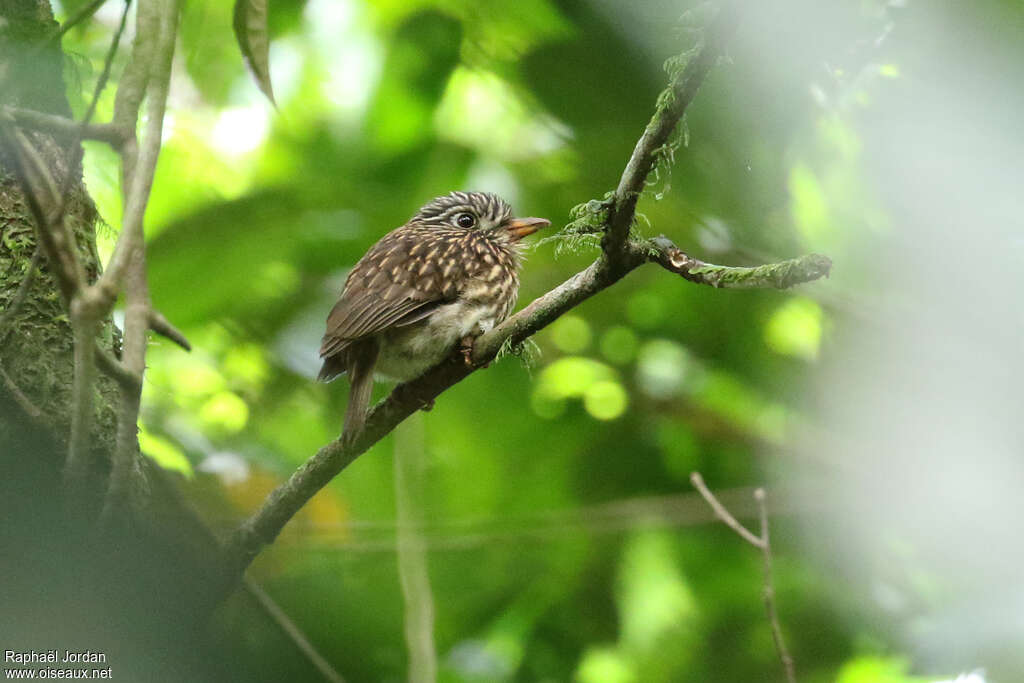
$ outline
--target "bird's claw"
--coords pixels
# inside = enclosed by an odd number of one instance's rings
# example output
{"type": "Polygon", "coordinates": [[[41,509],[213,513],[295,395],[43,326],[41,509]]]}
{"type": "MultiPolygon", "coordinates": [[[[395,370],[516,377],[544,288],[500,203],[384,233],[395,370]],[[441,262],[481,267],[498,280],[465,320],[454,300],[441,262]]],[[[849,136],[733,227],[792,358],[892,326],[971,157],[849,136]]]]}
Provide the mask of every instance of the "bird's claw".
{"type": "Polygon", "coordinates": [[[471,336],[466,336],[460,341],[459,350],[467,367],[475,367],[472,357],[475,338],[471,336]]]}
{"type": "Polygon", "coordinates": [[[482,364],[476,363],[473,359],[473,354],[476,337],[470,336],[466,336],[460,342],[458,348],[459,354],[461,355],[466,366],[473,369],[480,368],[488,368],[490,365],[490,361],[482,364]]]}

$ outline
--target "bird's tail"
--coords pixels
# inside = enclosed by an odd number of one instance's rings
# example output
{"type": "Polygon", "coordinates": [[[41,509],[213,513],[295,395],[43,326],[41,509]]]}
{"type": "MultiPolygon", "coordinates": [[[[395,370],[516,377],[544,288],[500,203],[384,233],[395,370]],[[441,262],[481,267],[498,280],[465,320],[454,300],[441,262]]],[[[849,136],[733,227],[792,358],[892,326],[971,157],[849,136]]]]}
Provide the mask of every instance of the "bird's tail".
{"type": "Polygon", "coordinates": [[[344,420],[342,438],[346,443],[350,443],[363,431],[373,388],[373,372],[379,349],[377,341],[367,340],[351,349],[350,363],[348,371],[350,386],[349,400],[344,420]]]}

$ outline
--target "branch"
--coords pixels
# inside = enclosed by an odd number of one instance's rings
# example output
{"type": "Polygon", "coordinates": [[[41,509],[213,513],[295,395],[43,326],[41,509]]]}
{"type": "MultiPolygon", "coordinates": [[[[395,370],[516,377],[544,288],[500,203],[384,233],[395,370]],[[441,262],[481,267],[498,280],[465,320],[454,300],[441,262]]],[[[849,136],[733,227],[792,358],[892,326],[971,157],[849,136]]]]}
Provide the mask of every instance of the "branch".
{"type": "Polygon", "coordinates": [[[780,262],[753,267],[733,267],[710,264],[686,254],[666,237],[661,236],[642,242],[631,242],[626,245],[638,257],[657,264],[691,282],[719,288],[748,289],[764,289],[769,288],[784,289],[828,276],[832,265],[830,258],[817,254],[810,254],[780,262]]]}
{"type": "MultiPolygon", "coordinates": [[[[160,2],[141,2],[139,9],[139,28],[154,20],[160,26],[155,48],[144,55],[148,76],[144,90],[148,92],[148,115],[141,147],[130,143],[123,148],[125,193],[122,231],[109,267],[94,289],[111,304],[122,281],[125,294],[125,330],[123,352],[123,364],[126,370],[140,377],[144,374],[148,332],[155,318],[150,301],[146,272],[143,218],[148,201],[162,141],[162,131],[178,24],[180,0],[169,0],[160,2]]],[[[138,446],[137,427],[141,396],[141,385],[130,387],[122,384],[122,400],[118,418],[118,431],[109,484],[101,521],[108,523],[117,517],[119,509],[127,502],[138,446]]],[[[136,114],[140,100],[134,100],[136,92],[124,97],[119,87],[118,100],[136,114]]],[[[133,72],[142,67],[130,65],[133,72]]]]}
{"type": "Polygon", "coordinates": [[[15,316],[26,298],[43,255],[42,247],[37,243],[30,262],[14,295],[8,304],[7,309],[0,318],[0,344],[4,341],[11,330],[8,325],[13,322],[15,316]]]}
{"type": "Polygon", "coordinates": [[[68,306],[81,287],[86,277],[69,232],[63,221],[54,223],[49,219],[54,216],[60,201],[57,186],[40,154],[22,132],[15,127],[12,118],[0,111],[0,139],[7,151],[7,155],[29,209],[34,219],[37,238],[46,253],[48,264],[57,280],[64,301],[68,306]]]}
{"type": "Polygon", "coordinates": [[[91,18],[95,13],[107,0],[93,0],[78,10],[78,12],[67,20],[58,28],[53,32],[51,40],[57,40],[75,26],[91,18]]]}
{"type": "MultiPolygon", "coordinates": [[[[118,410],[116,438],[106,496],[101,515],[101,524],[108,525],[114,520],[123,518],[121,511],[127,503],[138,451],[138,416],[140,411],[142,382],[136,385],[120,384],[121,403],[118,410]]],[[[135,376],[142,377],[145,369],[145,357],[149,324],[149,294],[146,280],[143,248],[141,244],[136,247],[124,281],[125,307],[124,338],[121,365],[135,376]]]]}
{"type": "MultiPolygon", "coordinates": [[[[81,122],[80,127],[89,125],[97,107],[99,98],[109,78],[114,58],[118,50],[123,33],[127,22],[127,18],[131,4],[131,0],[124,0],[124,5],[117,29],[106,54],[103,67],[94,89],[89,106],[81,122]]],[[[61,30],[66,30],[63,26],[61,30]]]]}
{"type": "Polygon", "coordinates": [[[272,542],[287,522],[310,498],[355,459],[388,434],[402,421],[478,368],[495,359],[501,349],[518,344],[586,299],[616,282],[627,272],[611,271],[601,257],[587,268],[538,299],[475,341],[472,354],[473,368],[467,365],[459,353],[416,379],[398,387],[369,413],[364,429],[350,442],[337,439],[324,446],[286,481],[272,492],[257,511],[236,530],[226,547],[227,581],[232,585],[264,546],[272,542]]]}
{"type": "Polygon", "coordinates": [[[622,256],[635,216],[636,206],[650,174],[658,162],[661,151],[665,149],[677,125],[711,69],[723,54],[726,45],[738,27],[738,19],[732,2],[727,2],[704,31],[704,35],[695,52],[688,60],[684,68],[680,69],[663,94],[651,119],[636,145],[612,198],[602,245],[604,252],[614,264],[622,256]]]}
{"type": "Polygon", "coordinates": [[[370,412],[364,431],[346,446],[339,438],[323,447],[285,482],[272,492],[257,511],[238,528],[228,544],[227,553],[229,573],[243,571],[264,546],[272,542],[290,518],[317,492],[356,458],[389,433],[408,416],[480,367],[495,359],[502,349],[514,347],[590,297],[615,283],[629,272],[644,263],[640,256],[645,250],[633,248],[626,251],[626,259],[618,269],[609,269],[601,256],[587,268],[539,298],[475,341],[472,358],[474,368],[467,367],[460,357],[446,361],[419,378],[397,388],[370,412]]]}
{"type": "Polygon", "coordinates": [[[181,331],[169,321],[157,310],[150,308],[149,313],[149,328],[158,334],[168,339],[176,344],[186,351],[191,351],[192,347],[189,341],[181,331]]]}
{"type": "Polygon", "coordinates": [[[794,662],[785,644],[776,608],[772,564],[772,557],[768,521],[766,507],[766,491],[762,488],[757,488],[754,493],[754,497],[758,504],[761,534],[763,545],[762,551],[764,580],[763,594],[767,615],[771,625],[774,643],[785,671],[788,683],[796,683],[794,662]]]}
{"type": "Polygon", "coordinates": [[[737,533],[743,539],[755,547],[763,550],[766,544],[764,540],[751,532],[735,519],[724,506],[720,503],[706,486],[701,475],[697,472],[692,472],[690,478],[691,482],[712,509],[718,518],[737,533]]]}
{"type": "MultiPolygon", "coordinates": [[[[350,440],[338,438],[324,446],[267,497],[257,511],[237,528],[225,546],[224,594],[231,589],[264,546],[273,542],[285,525],[312,496],[329,483],[331,479],[413,413],[476,370],[494,360],[503,349],[513,348],[588,298],[610,286],[641,265],[655,259],[652,247],[628,241],[629,229],[634,218],[637,199],[656,162],[658,151],[665,143],[736,26],[733,12],[722,10],[709,31],[705,44],[670,85],[671,96],[660,98],[658,109],[637,145],[623,173],[618,190],[607,201],[595,203],[602,208],[603,219],[595,229],[605,231],[603,251],[593,263],[474,341],[470,366],[458,353],[409,383],[400,386],[369,412],[364,429],[350,440]]],[[[778,286],[762,272],[756,278],[750,273],[740,280],[752,286],[778,286]]],[[[805,280],[814,279],[809,271],[801,271],[805,280]]],[[[791,275],[781,281],[795,283],[795,276],[791,275]]],[[[718,276],[725,287],[726,276],[718,276]]]]}
{"type": "Polygon", "coordinates": [[[732,514],[723,506],[706,486],[702,477],[698,472],[692,472],[690,478],[693,485],[709,505],[720,520],[732,529],[744,540],[761,551],[763,562],[763,583],[762,594],[771,628],[775,647],[785,672],[788,683],[796,683],[794,663],[785,644],[775,603],[775,593],[772,566],[772,557],[766,503],[766,491],[762,488],[755,489],[753,496],[757,504],[760,523],[760,536],[755,535],[738,522],[732,514]]]}
{"type": "Polygon", "coordinates": [[[74,341],[74,367],[71,404],[71,420],[65,471],[65,483],[77,493],[83,492],[82,484],[89,471],[90,437],[94,411],[93,386],[95,375],[94,349],[99,318],[93,315],[82,295],[86,280],[84,269],[77,253],[74,242],[61,213],[61,196],[45,162],[30,141],[7,120],[0,116],[0,127],[9,158],[36,224],[37,241],[44,247],[69,311],[74,341]]]}
{"type": "Polygon", "coordinates": [[[106,351],[98,347],[96,347],[95,357],[98,367],[118,383],[123,390],[130,390],[141,391],[142,383],[142,376],[129,370],[118,360],[106,351]]]}
{"type": "MultiPolygon", "coordinates": [[[[77,11],[75,15],[66,20],[64,24],[56,27],[32,47],[28,49],[24,57],[26,61],[32,61],[39,58],[44,50],[60,42],[61,38],[73,27],[91,18],[100,7],[104,4],[106,0],[91,0],[77,11]]],[[[6,80],[9,76],[5,65],[0,65],[0,92],[7,86],[6,80]]]]}
{"type": "Polygon", "coordinates": [[[22,391],[4,369],[0,365],[0,379],[10,395],[17,404],[26,414],[30,419],[37,420],[42,417],[42,413],[22,391]]]}
{"type": "MultiPolygon", "coordinates": [[[[72,402],[73,408],[69,448],[65,470],[66,481],[80,487],[86,479],[90,462],[89,454],[94,408],[93,389],[96,378],[96,352],[101,351],[95,341],[101,320],[109,313],[87,303],[80,295],[87,282],[83,274],[79,281],[79,291],[72,300],[71,319],[74,336],[74,368],[72,402]]],[[[78,177],[84,151],[81,142],[86,130],[90,125],[101,95],[109,78],[114,58],[117,52],[126,24],[131,0],[125,0],[118,27],[107,51],[102,70],[93,91],[88,108],[70,140],[64,181],[52,224],[64,227],[64,216],[73,184],[78,177]]],[[[60,29],[60,36],[77,22],[92,15],[84,10],[76,19],[68,22],[60,29]]],[[[103,0],[91,4],[92,12],[99,8],[103,0]]]]}
{"type": "MultiPolygon", "coordinates": [[[[110,520],[115,505],[124,502],[137,450],[137,425],[148,330],[152,328],[188,348],[186,338],[161,315],[152,310],[146,280],[143,225],[159,151],[181,0],[142,0],[136,16],[136,38],[115,99],[114,123],[102,125],[90,124],[101,92],[106,84],[125,26],[131,0],[127,0],[88,108],[81,122],[47,114],[10,107],[0,107],[0,132],[36,223],[39,241],[56,276],[69,312],[75,340],[71,430],[66,471],[68,483],[80,483],[90,469],[88,458],[93,409],[92,397],[97,364],[117,380],[122,393],[117,440],[103,517],[110,520]],[[124,207],[122,230],[108,267],[95,284],[90,286],[64,218],[66,202],[82,152],[80,142],[86,138],[100,139],[114,146],[121,154],[124,207]],[[63,192],[59,192],[45,162],[16,125],[32,128],[71,141],[63,192]],[[124,363],[113,359],[95,344],[100,323],[111,311],[123,286],[126,303],[124,363]],[[136,142],[135,131],[142,100],[148,96],[149,107],[145,138],[141,146],[136,142]]],[[[103,2],[99,0],[90,3],[76,18],[68,22],[55,37],[91,15],[103,2]]]]}
{"type": "MultiPolygon", "coordinates": [[[[34,155],[30,164],[21,164],[26,185],[32,184],[23,166],[32,166],[49,190],[49,198],[41,201],[39,188],[25,194],[36,204],[33,208],[39,226],[45,226],[48,233],[54,233],[56,250],[67,249],[70,238],[63,221],[70,191],[76,176],[75,170],[80,164],[83,152],[80,141],[92,137],[108,141],[118,148],[126,137],[121,130],[109,125],[96,126],[90,123],[103,90],[109,78],[113,62],[125,27],[131,0],[126,0],[118,27],[106,54],[103,67],[94,89],[87,111],[80,122],[46,113],[4,106],[2,112],[7,119],[18,125],[49,133],[56,138],[69,139],[65,178],[60,193],[56,194],[56,183],[49,174],[44,163],[31,145],[12,130],[21,154],[26,156],[34,155]],[[54,205],[47,217],[48,204],[54,205]]],[[[72,253],[63,255],[62,259],[76,274],[77,284],[67,283],[66,300],[71,301],[74,291],[80,290],[85,282],[85,273],[76,265],[77,257],[72,253]]],[[[41,254],[38,246],[31,265],[22,283],[14,302],[4,320],[9,319],[20,304],[34,273],[41,254]]],[[[87,18],[103,2],[98,2],[87,15],[84,10],[75,20],[87,18]]],[[[71,21],[60,31],[59,35],[76,22],[71,21]]]]}
{"type": "Polygon", "coordinates": [[[254,581],[246,579],[243,584],[244,588],[253,598],[259,606],[318,671],[324,679],[330,683],[345,683],[345,680],[317,650],[304,633],[278,604],[254,581]]]}
{"type": "Polygon", "coordinates": [[[94,140],[104,142],[118,149],[132,133],[113,124],[80,123],[65,117],[5,105],[1,108],[3,113],[11,118],[19,126],[47,133],[57,138],[68,140],[78,137],[83,140],[94,140]]]}
{"type": "MultiPolygon", "coordinates": [[[[54,222],[62,222],[68,203],[72,188],[76,180],[80,179],[84,149],[82,145],[86,129],[90,125],[101,95],[108,81],[116,54],[125,28],[131,0],[125,0],[117,30],[108,48],[101,73],[95,85],[89,105],[82,119],[78,124],[68,143],[66,171],[54,222]]],[[[120,149],[120,143],[113,145],[116,149],[120,149]]]]}

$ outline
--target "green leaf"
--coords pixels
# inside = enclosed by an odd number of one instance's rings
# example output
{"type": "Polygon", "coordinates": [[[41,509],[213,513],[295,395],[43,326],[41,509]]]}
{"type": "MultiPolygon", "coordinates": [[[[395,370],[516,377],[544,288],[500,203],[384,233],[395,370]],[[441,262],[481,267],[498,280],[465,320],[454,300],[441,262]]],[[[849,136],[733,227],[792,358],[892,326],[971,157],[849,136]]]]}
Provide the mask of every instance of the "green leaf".
{"type": "Polygon", "coordinates": [[[234,11],[234,31],[241,51],[261,90],[276,107],[269,70],[268,0],[236,0],[234,11]]]}

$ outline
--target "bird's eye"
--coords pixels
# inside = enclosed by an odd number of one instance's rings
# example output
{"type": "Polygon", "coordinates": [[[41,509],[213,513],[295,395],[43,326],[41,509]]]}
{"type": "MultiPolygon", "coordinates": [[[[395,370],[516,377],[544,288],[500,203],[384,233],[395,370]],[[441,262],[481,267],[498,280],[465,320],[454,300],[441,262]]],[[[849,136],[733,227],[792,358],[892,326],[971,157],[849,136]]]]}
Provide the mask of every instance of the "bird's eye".
{"type": "Polygon", "coordinates": [[[459,227],[467,229],[473,227],[476,223],[476,219],[474,215],[469,213],[460,213],[455,217],[455,222],[459,227]]]}

